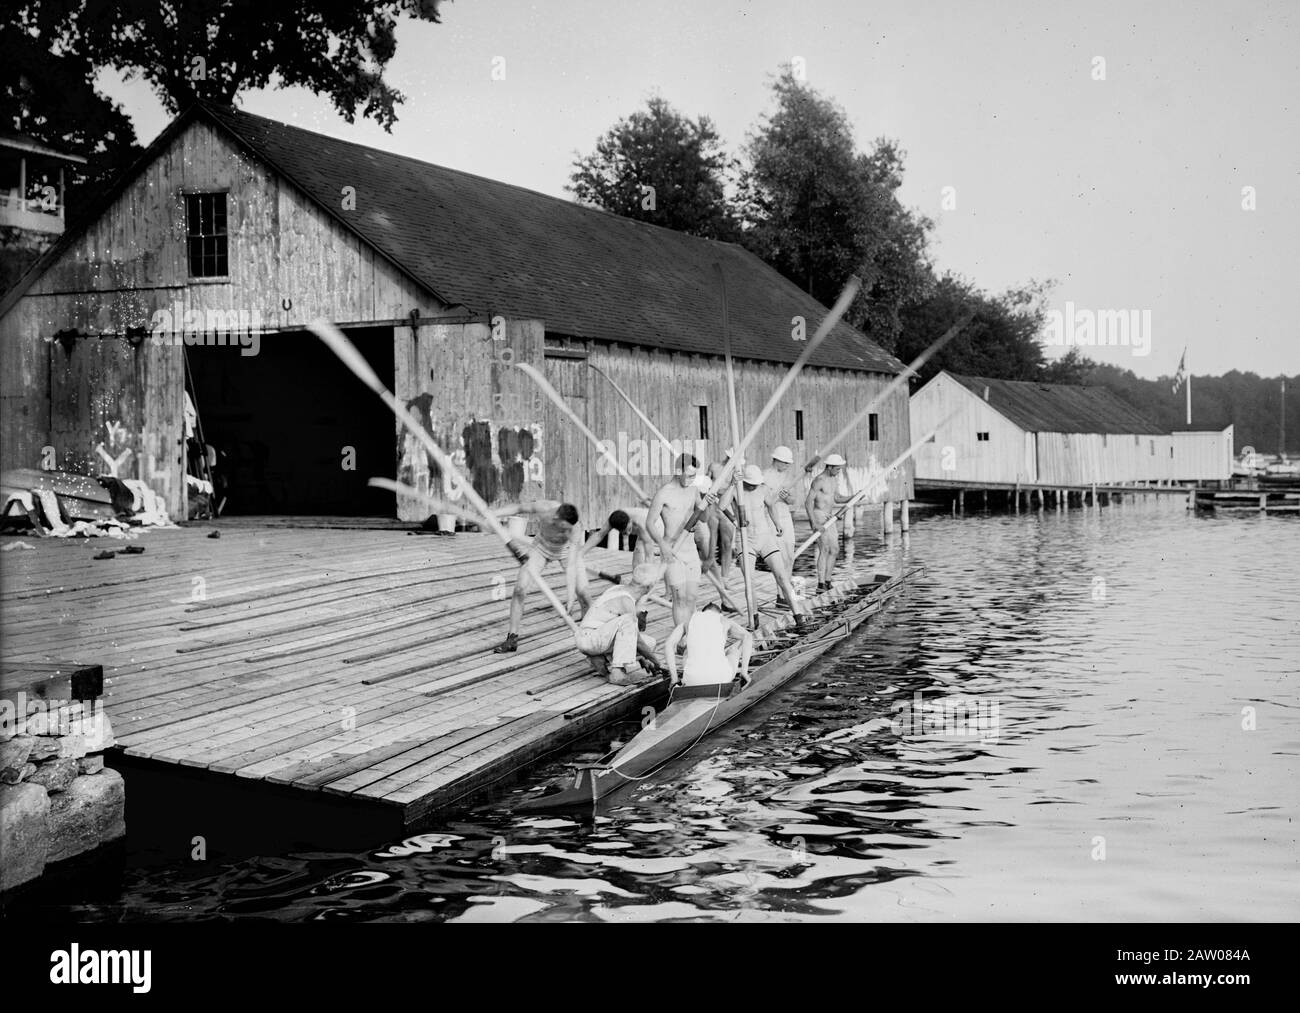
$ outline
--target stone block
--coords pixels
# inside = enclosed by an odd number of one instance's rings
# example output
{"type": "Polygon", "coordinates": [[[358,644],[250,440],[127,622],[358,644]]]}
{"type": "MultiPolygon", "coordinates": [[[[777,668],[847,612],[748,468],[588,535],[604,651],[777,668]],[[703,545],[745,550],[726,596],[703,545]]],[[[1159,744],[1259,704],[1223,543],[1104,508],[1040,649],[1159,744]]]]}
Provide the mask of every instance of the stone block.
{"type": "Polygon", "coordinates": [[[77,758],[56,758],[39,764],[36,770],[25,779],[26,783],[40,784],[51,794],[64,791],[79,774],[77,758]]]}
{"type": "Polygon", "coordinates": [[[83,775],[94,775],[100,773],[104,769],[104,760],[102,755],[94,755],[82,757],[77,760],[79,773],[83,775]]]}
{"type": "Polygon", "coordinates": [[[49,837],[48,823],[49,798],[44,788],[38,785],[18,784],[11,786],[0,786],[0,890],[6,890],[41,876],[48,859],[49,837]]]}
{"type": "Polygon", "coordinates": [[[65,790],[50,798],[49,821],[49,853],[46,861],[53,863],[91,850],[125,835],[125,793],[123,780],[119,772],[105,768],[99,775],[77,777],[65,790]]]}
{"type": "Polygon", "coordinates": [[[0,773],[6,772],[12,769],[20,770],[29,760],[36,742],[33,737],[24,735],[12,738],[0,745],[0,773]]]}
{"type": "Polygon", "coordinates": [[[36,764],[26,763],[19,767],[5,768],[0,774],[0,784],[9,785],[17,785],[37,770],[36,764]]]}
{"type": "Polygon", "coordinates": [[[44,737],[36,738],[29,757],[29,761],[38,764],[50,759],[58,758],[61,754],[60,739],[44,737]]]}

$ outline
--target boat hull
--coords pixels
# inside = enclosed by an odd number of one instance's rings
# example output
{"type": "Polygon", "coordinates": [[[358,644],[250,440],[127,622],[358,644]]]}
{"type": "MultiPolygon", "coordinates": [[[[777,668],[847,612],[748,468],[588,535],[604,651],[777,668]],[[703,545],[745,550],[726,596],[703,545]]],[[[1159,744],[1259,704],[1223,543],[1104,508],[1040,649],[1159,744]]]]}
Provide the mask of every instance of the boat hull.
{"type": "Polygon", "coordinates": [[[572,785],[559,791],[525,801],[516,807],[517,812],[534,812],[587,807],[652,775],[667,763],[685,754],[707,735],[744,712],[799,675],[809,665],[847,637],[900,592],[915,571],[895,577],[880,575],[870,579],[840,582],[836,587],[843,592],[868,592],[822,624],[815,631],[783,649],[752,671],[750,685],[732,693],[730,685],[721,687],[717,696],[674,700],[670,692],[668,703],[642,731],[622,748],[603,757],[599,762],[578,768],[572,785]]]}

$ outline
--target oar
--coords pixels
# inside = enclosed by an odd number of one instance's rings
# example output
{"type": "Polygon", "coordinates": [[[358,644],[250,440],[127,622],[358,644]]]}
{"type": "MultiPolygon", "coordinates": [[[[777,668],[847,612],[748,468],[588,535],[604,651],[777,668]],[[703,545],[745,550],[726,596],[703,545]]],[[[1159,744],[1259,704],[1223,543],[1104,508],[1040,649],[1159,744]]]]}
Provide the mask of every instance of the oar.
{"type": "MultiPolygon", "coordinates": [[[[749,431],[739,444],[733,447],[733,454],[720,471],[711,488],[711,493],[715,494],[728,483],[737,464],[763,424],[773,411],[813,353],[825,339],[846,311],[861,287],[861,282],[856,276],[852,276],[829,313],[808,341],[804,349],[771,396],[749,431]]],[[[680,529],[669,539],[676,548],[685,529],[694,518],[687,518],[680,529]]]]}
{"type": "Polygon", "coordinates": [[[724,466],[723,473],[719,477],[719,485],[723,484],[729,469],[733,469],[757,435],[761,428],[795,380],[811,356],[838,323],[861,288],[861,282],[856,276],[852,276],[829,313],[808,341],[806,346],[752,424],[739,445],[735,446],[735,456],[724,466]]]}
{"type": "MultiPolygon", "coordinates": [[[[390,479],[379,477],[373,477],[367,481],[369,486],[386,490],[421,502],[426,508],[438,513],[452,513],[471,523],[481,526],[484,522],[480,516],[413,487],[390,479]]],[[[622,584],[622,577],[587,568],[587,573],[614,584],[622,584]]],[[[667,606],[672,604],[661,595],[651,592],[643,596],[648,600],[667,606]]]]}
{"type": "MultiPolygon", "coordinates": [[[[855,428],[859,425],[881,404],[901,386],[908,382],[909,378],[967,325],[974,316],[973,311],[967,311],[958,321],[917,357],[883,389],[870,399],[866,407],[856,414],[839,432],[816,451],[813,456],[804,466],[804,471],[808,472],[829,453],[855,428]]],[[[782,488],[789,488],[788,481],[782,488]]]]}
{"type": "MultiPolygon", "coordinates": [[[[731,344],[729,332],[729,311],[725,276],[720,262],[715,261],[713,266],[718,279],[722,305],[722,337],[728,385],[729,408],[733,448],[741,431],[739,422],[731,344]]],[[[746,627],[752,630],[754,626],[755,601],[746,559],[747,539],[744,523],[738,523],[736,527],[740,540],[741,554],[741,572],[746,604],[746,627]]],[[[744,522],[743,510],[738,491],[735,498],[737,521],[744,522]]],[[[739,452],[731,459],[737,461],[739,452]]]]}
{"type": "MultiPolygon", "coordinates": [[[[588,366],[607,381],[629,406],[655,437],[659,439],[662,444],[671,446],[671,442],[654,424],[650,419],[618,384],[602,370],[588,361],[588,366]]],[[[729,602],[729,597],[719,575],[712,569],[705,569],[705,575],[713,585],[718,592],[721,600],[729,602]]]]}
{"type": "Polygon", "coordinates": [[[513,365],[521,370],[533,380],[539,388],[556,406],[588,439],[596,449],[600,453],[613,465],[617,472],[629,485],[644,505],[649,505],[650,498],[613,455],[572,410],[544,376],[529,364],[515,361],[513,365]]]}
{"type": "MultiPolygon", "coordinates": [[[[798,547],[794,555],[796,559],[815,543],[821,534],[870,491],[868,484],[838,508],[822,525],[818,526],[804,543],[798,547]]],[[[954,411],[915,442],[898,457],[881,471],[886,475],[910,457],[944,425],[958,413],[954,411]]]]}
{"type": "MultiPolygon", "coordinates": [[[[441,469],[461,486],[465,498],[483,515],[479,523],[486,524],[508,549],[511,538],[470,483],[457,470],[450,457],[436,442],[400,400],[388,390],[360,353],[344,334],[325,320],[316,320],[308,326],[357,377],[386,403],[398,419],[421,443],[438,464],[441,469]]],[[[576,635],[579,628],[544,580],[535,582],[555,610],[576,635]]]]}
{"type": "Polygon", "coordinates": [[[665,445],[671,445],[671,441],[661,432],[631,398],[611,377],[588,360],[587,365],[610,384],[618,395],[624,400],[655,437],[665,445]]]}

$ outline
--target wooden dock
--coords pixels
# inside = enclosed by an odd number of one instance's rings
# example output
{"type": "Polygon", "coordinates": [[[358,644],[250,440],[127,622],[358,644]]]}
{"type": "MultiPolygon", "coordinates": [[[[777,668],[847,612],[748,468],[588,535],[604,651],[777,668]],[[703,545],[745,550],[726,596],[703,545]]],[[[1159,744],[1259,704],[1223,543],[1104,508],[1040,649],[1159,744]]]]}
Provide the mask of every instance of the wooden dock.
{"type": "MultiPolygon", "coordinates": [[[[590,672],[568,633],[535,591],[530,597],[517,654],[495,655],[489,649],[502,639],[515,567],[492,536],[462,533],[450,538],[388,530],[279,527],[245,522],[145,533],[133,541],[147,552],[95,561],[96,552],[123,548],[116,540],[1,539],[4,660],[11,665],[74,661],[104,666],[104,705],[124,756],[207,771],[214,776],[341,798],[398,814],[404,826],[499,779],[522,765],[637,709],[661,689],[613,686],[590,672]]],[[[631,553],[599,550],[588,555],[589,569],[624,574],[631,567],[631,553]]],[[[649,631],[662,643],[671,628],[667,609],[652,605],[649,631]]],[[[759,573],[760,602],[775,598],[771,576],[759,573]]],[[[563,575],[553,567],[551,586],[563,597],[563,575]]],[[[728,588],[740,601],[740,575],[734,570],[728,588]]],[[[595,578],[595,593],[609,585],[595,578]]]]}

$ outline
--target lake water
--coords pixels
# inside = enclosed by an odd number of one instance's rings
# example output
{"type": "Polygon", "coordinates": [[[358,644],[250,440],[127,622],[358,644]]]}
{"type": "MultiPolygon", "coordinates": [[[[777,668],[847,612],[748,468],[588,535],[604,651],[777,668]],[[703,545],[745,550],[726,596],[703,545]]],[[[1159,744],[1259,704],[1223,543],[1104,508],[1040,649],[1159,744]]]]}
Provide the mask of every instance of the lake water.
{"type": "Polygon", "coordinates": [[[1067,512],[937,516],[915,523],[908,542],[882,549],[876,532],[858,534],[857,560],[926,567],[926,574],[890,611],[787,688],[666,771],[584,820],[515,817],[508,807],[564,768],[560,762],[425,834],[362,853],[300,853],[227,862],[127,869],[121,898],[66,910],[80,920],[259,916],[285,920],[923,921],[978,920],[1279,920],[1300,918],[1296,805],[1300,790],[1300,519],[1193,517],[1172,498],[1067,512]]]}

